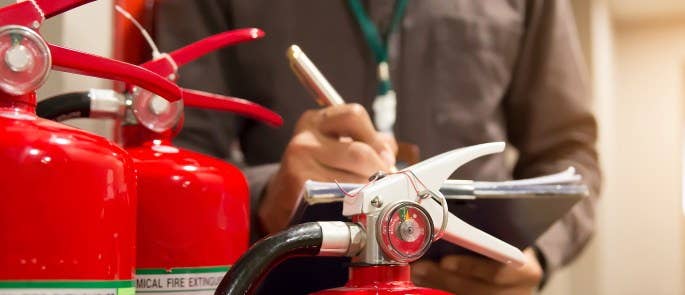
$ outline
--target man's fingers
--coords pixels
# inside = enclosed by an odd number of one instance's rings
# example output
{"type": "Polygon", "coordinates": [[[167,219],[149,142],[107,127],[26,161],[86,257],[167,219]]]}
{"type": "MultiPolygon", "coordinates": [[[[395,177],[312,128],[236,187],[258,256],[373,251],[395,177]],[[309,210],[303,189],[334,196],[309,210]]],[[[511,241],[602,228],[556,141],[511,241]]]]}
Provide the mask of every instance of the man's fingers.
{"type": "Polygon", "coordinates": [[[366,110],[360,104],[346,104],[342,105],[332,106],[322,110],[320,121],[315,123],[318,130],[323,134],[333,137],[349,137],[356,141],[360,141],[368,144],[377,152],[386,163],[388,167],[393,166],[395,161],[395,150],[390,142],[389,144],[386,139],[382,138],[376,130],[366,110]]]}
{"type": "Polygon", "coordinates": [[[414,263],[411,266],[411,271],[412,279],[414,283],[420,286],[424,286],[443,290],[447,290],[446,280],[441,274],[440,268],[438,264],[434,262],[422,260],[414,263]]]}
{"type": "Polygon", "coordinates": [[[365,143],[357,141],[343,141],[326,137],[322,137],[318,139],[322,143],[322,148],[315,151],[314,156],[321,164],[328,167],[345,171],[362,177],[366,180],[370,176],[377,172],[382,170],[387,172],[388,168],[387,164],[373,148],[365,143]]]}
{"type": "Polygon", "coordinates": [[[386,133],[379,133],[378,135],[385,144],[390,147],[394,155],[398,154],[398,145],[394,135],[386,133]]]}
{"type": "Polygon", "coordinates": [[[440,268],[453,272],[463,276],[468,276],[487,283],[503,286],[523,285],[530,286],[534,286],[538,284],[541,278],[542,272],[532,250],[526,250],[526,264],[521,268],[503,264],[486,258],[464,255],[452,255],[443,257],[440,262],[440,268]]]}
{"type": "Polygon", "coordinates": [[[440,261],[440,267],[446,270],[464,275],[469,276],[488,282],[493,282],[497,275],[502,269],[504,265],[496,261],[485,258],[477,257],[466,255],[451,255],[443,257],[440,261]]]}
{"type": "Polygon", "coordinates": [[[369,176],[384,168],[384,164],[373,149],[364,143],[351,141],[345,142],[323,136],[317,135],[315,131],[304,131],[296,135],[289,144],[282,162],[282,167],[296,168],[298,171],[289,171],[293,174],[297,174],[293,182],[302,183],[308,179],[320,181],[330,181],[337,180],[342,182],[361,183],[366,182],[369,176]]]}
{"type": "Polygon", "coordinates": [[[471,294],[475,295],[482,294],[501,294],[502,289],[471,277],[445,270],[438,263],[427,261],[420,261],[412,264],[412,279],[417,285],[444,290],[450,292],[460,294],[471,294]]]}

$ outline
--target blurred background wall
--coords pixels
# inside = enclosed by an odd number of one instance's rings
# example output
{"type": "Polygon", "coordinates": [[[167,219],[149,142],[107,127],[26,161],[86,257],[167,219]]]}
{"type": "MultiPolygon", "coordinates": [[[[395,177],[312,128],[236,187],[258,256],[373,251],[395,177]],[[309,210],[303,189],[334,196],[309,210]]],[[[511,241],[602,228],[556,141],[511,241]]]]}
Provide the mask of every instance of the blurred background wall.
{"type": "MultiPolygon", "coordinates": [[[[573,265],[554,276],[543,295],[595,294],[685,294],[685,248],[684,244],[682,186],[683,180],[685,72],[685,0],[642,1],[638,0],[572,0],[583,48],[591,75],[600,127],[600,148],[605,180],[602,200],[598,214],[598,232],[587,250],[573,265]]],[[[42,29],[51,42],[107,56],[111,54],[111,0],[101,0],[49,21],[42,29]]],[[[40,92],[41,96],[93,87],[108,87],[110,82],[53,72],[47,84],[40,92]]],[[[109,136],[107,123],[79,122],[80,126],[109,136]]],[[[11,1],[0,0],[3,5],[11,1]]]]}
{"type": "Polygon", "coordinates": [[[683,102],[685,95],[685,1],[593,0],[574,0],[574,5],[579,31],[587,60],[591,70],[598,117],[600,121],[600,146],[605,182],[598,218],[598,233],[589,248],[577,262],[554,278],[543,294],[684,294],[683,215],[682,187],[683,179],[683,102]]]}

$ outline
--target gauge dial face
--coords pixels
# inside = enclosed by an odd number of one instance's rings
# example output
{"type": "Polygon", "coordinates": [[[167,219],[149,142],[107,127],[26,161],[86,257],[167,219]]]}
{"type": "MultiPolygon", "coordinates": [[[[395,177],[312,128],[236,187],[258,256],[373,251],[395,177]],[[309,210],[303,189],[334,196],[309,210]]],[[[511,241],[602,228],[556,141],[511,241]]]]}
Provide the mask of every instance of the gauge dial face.
{"type": "Polygon", "coordinates": [[[379,219],[379,241],[381,248],[388,257],[399,262],[411,262],[421,257],[427,250],[432,240],[433,234],[433,224],[427,212],[419,205],[413,202],[399,202],[387,208],[381,215],[381,219],[379,219]]]}
{"type": "Polygon", "coordinates": [[[14,95],[21,95],[29,93],[39,88],[46,80],[51,64],[51,56],[46,43],[36,32],[28,28],[19,26],[5,26],[0,28],[0,89],[7,93],[14,95]]]}

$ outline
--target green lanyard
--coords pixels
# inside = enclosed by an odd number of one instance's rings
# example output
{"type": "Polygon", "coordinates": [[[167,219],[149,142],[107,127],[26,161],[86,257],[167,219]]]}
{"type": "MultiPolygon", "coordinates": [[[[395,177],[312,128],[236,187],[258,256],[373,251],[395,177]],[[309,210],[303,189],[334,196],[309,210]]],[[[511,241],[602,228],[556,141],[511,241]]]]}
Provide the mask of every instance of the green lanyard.
{"type": "Polygon", "coordinates": [[[384,95],[390,91],[392,87],[389,75],[388,62],[388,42],[392,33],[399,25],[406,9],[408,0],[396,0],[391,22],[387,32],[382,36],[366,12],[360,0],[347,0],[348,4],[359,24],[368,45],[372,51],[378,67],[378,78],[379,82],[378,95],[384,95]]]}

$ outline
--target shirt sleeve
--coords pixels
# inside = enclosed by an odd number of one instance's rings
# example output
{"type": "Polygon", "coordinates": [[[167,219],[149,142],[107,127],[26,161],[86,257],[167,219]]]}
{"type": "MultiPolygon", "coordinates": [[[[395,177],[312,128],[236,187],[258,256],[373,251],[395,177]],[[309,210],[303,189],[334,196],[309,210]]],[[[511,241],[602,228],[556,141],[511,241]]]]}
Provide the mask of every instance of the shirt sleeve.
{"type": "Polygon", "coordinates": [[[595,208],[599,194],[601,178],[596,147],[597,133],[597,124],[593,114],[587,70],[583,59],[570,4],[565,0],[540,1],[529,1],[526,13],[526,30],[513,77],[505,102],[508,138],[520,154],[514,170],[514,178],[524,178],[562,171],[570,166],[574,166],[590,189],[590,195],[582,200],[562,219],[553,225],[536,243],[547,275],[575,258],[588,242],[594,230],[595,208]]]}

